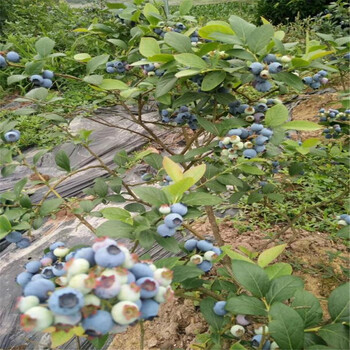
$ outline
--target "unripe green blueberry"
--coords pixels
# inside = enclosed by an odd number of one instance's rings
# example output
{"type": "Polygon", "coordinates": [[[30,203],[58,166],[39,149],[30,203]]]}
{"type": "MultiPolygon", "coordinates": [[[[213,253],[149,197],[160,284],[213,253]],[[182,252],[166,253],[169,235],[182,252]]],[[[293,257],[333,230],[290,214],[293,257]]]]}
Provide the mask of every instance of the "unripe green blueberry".
{"type": "Polygon", "coordinates": [[[65,247],[56,247],[58,248],[54,249],[53,254],[58,257],[64,257],[69,253],[70,249],[65,247]]]}
{"type": "Polygon", "coordinates": [[[234,144],[239,144],[237,143],[241,142],[241,138],[237,135],[233,135],[229,137],[231,143],[234,144]]]}
{"type": "Polygon", "coordinates": [[[88,286],[89,282],[88,284],[89,275],[85,274],[76,274],[78,275],[74,275],[69,281],[68,286],[77,290],[84,294],[88,294],[93,288],[94,287],[89,288],[88,286]]]}
{"type": "Polygon", "coordinates": [[[153,71],[151,71],[146,74],[149,76],[154,76],[155,74],[155,72],[153,71]]]}
{"type": "Polygon", "coordinates": [[[135,283],[130,283],[132,284],[123,284],[118,295],[118,299],[122,301],[129,301],[133,302],[139,300],[140,298],[140,292],[141,288],[135,283]]]}
{"type": "Polygon", "coordinates": [[[51,312],[45,307],[40,306],[36,306],[31,308],[21,315],[21,324],[22,328],[26,331],[32,331],[36,332],[41,331],[49,327],[53,322],[53,316],[51,312]]]}
{"type": "Polygon", "coordinates": [[[280,60],[281,60],[282,63],[287,63],[291,62],[292,58],[289,56],[285,55],[283,56],[282,56],[280,60]]]}
{"type": "Polygon", "coordinates": [[[162,286],[166,287],[170,285],[172,281],[173,275],[173,271],[169,270],[171,269],[163,268],[159,268],[154,271],[154,275],[153,278],[162,286]]]}
{"type": "Polygon", "coordinates": [[[254,146],[252,142],[248,141],[244,143],[244,148],[249,149],[253,148],[254,146]]]}
{"type": "Polygon", "coordinates": [[[265,98],[263,98],[258,101],[261,103],[262,103],[266,104],[268,100],[265,98]]]}
{"type": "Polygon", "coordinates": [[[280,348],[276,342],[272,342],[270,346],[270,350],[279,350],[280,348]]]}
{"type": "Polygon", "coordinates": [[[243,142],[239,142],[235,144],[234,144],[232,148],[235,150],[239,150],[243,149],[244,145],[243,142]]]}
{"type": "Polygon", "coordinates": [[[164,204],[160,206],[159,211],[160,213],[165,215],[170,213],[171,211],[171,209],[169,205],[168,204],[164,204]]]}
{"type": "Polygon", "coordinates": [[[244,327],[243,327],[239,325],[235,325],[231,327],[230,331],[233,336],[238,338],[242,337],[245,333],[245,331],[244,327]]]}
{"type": "Polygon", "coordinates": [[[248,122],[253,122],[255,120],[254,116],[250,115],[246,116],[245,120],[248,122]]]}
{"type": "Polygon", "coordinates": [[[65,276],[61,276],[55,279],[55,283],[62,287],[67,286],[69,282],[68,278],[65,276]]]}
{"type": "Polygon", "coordinates": [[[229,157],[230,160],[237,159],[238,158],[238,154],[234,153],[230,153],[228,157],[229,157]]]}
{"type": "Polygon", "coordinates": [[[222,155],[223,156],[228,156],[229,154],[229,150],[225,149],[224,150],[223,149],[221,153],[222,155]]]}
{"type": "Polygon", "coordinates": [[[262,326],[258,328],[254,330],[254,331],[256,335],[261,335],[269,333],[267,332],[269,331],[267,326],[262,326]]]}
{"type": "Polygon", "coordinates": [[[210,261],[214,260],[219,256],[213,251],[207,251],[206,253],[205,251],[204,258],[205,260],[210,261]]]}
{"type": "Polygon", "coordinates": [[[260,73],[260,77],[264,79],[269,79],[271,77],[269,71],[265,69],[266,70],[264,70],[260,73]]]}
{"type": "Polygon", "coordinates": [[[40,301],[38,300],[40,299],[35,296],[31,296],[23,297],[23,296],[19,298],[17,303],[17,307],[21,313],[24,313],[31,308],[39,305],[40,301]]]}
{"type": "Polygon", "coordinates": [[[345,220],[339,220],[338,223],[338,225],[345,226],[347,226],[347,224],[345,220]]]}
{"type": "Polygon", "coordinates": [[[196,254],[197,255],[193,255],[190,259],[191,262],[197,265],[203,262],[203,258],[200,255],[196,254]]]}
{"type": "Polygon", "coordinates": [[[174,293],[170,286],[166,287],[162,286],[160,286],[156,295],[153,299],[159,303],[163,303],[169,301],[173,298],[174,294],[174,293]]]}
{"type": "Polygon", "coordinates": [[[222,140],[222,144],[227,145],[231,142],[230,137],[226,137],[222,140]]]}
{"type": "Polygon", "coordinates": [[[154,63],[154,67],[157,69],[161,67],[162,66],[158,63],[154,63]]]}
{"type": "Polygon", "coordinates": [[[101,299],[96,296],[92,294],[89,294],[84,296],[84,305],[92,305],[98,307],[101,305],[101,299]]]}
{"type": "Polygon", "coordinates": [[[84,259],[80,258],[76,259],[73,258],[66,263],[65,268],[66,270],[67,268],[67,275],[68,279],[69,279],[75,275],[80,274],[86,273],[89,270],[90,266],[88,261],[84,259]]]}
{"type": "Polygon", "coordinates": [[[135,303],[128,301],[121,301],[114,305],[111,311],[111,313],[113,320],[117,323],[121,325],[127,325],[132,323],[137,320],[140,316],[140,312],[138,307],[135,303]]]}
{"type": "Polygon", "coordinates": [[[105,277],[113,276],[116,278],[114,279],[120,283],[118,284],[125,284],[127,283],[128,275],[128,270],[124,268],[116,267],[118,268],[114,268],[106,269],[101,273],[101,276],[107,276],[105,277]]]}

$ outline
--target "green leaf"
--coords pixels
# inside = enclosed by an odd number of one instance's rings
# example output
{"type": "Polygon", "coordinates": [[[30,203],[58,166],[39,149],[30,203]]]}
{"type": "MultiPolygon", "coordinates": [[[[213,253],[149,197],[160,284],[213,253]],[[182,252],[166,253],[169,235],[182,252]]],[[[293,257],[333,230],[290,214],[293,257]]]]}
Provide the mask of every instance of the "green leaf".
{"type": "Polygon", "coordinates": [[[175,254],[179,252],[180,250],[177,240],[173,237],[163,237],[158,234],[159,233],[154,233],[154,238],[158,244],[166,250],[171,252],[175,254]]]}
{"type": "Polygon", "coordinates": [[[30,209],[32,206],[31,200],[30,199],[28,195],[22,195],[20,199],[20,204],[22,207],[30,209]]]}
{"type": "Polygon", "coordinates": [[[287,108],[282,104],[278,104],[267,110],[264,121],[264,124],[268,127],[274,128],[283,124],[287,121],[289,117],[289,113],[287,108]]]}
{"type": "Polygon", "coordinates": [[[269,289],[270,283],[269,279],[266,273],[263,269],[256,265],[245,261],[239,260],[233,260],[232,265],[232,269],[234,277],[242,286],[253,294],[253,296],[264,297],[269,289]]]}
{"type": "Polygon", "coordinates": [[[43,58],[48,56],[52,51],[55,45],[55,41],[47,37],[42,37],[44,38],[40,38],[35,44],[35,47],[38,54],[43,58]]]}
{"type": "Polygon", "coordinates": [[[55,156],[55,161],[58,167],[68,172],[71,172],[70,161],[69,157],[68,156],[64,150],[61,150],[57,152],[55,156]]]}
{"type": "Polygon", "coordinates": [[[23,178],[14,185],[13,191],[17,197],[19,197],[22,191],[28,180],[27,178],[23,178]]]}
{"type": "Polygon", "coordinates": [[[249,296],[243,294],[238,296],[233,297],[227,300],[226,309],[227,310],[235,315],[240,314],[248,315],[267,316],[267,312],[265,306],[263,302],[257,298],[249,296]]]}
{"type": "Polygon", "coordinates": [[[126,50],[128,47],[126,43],[122,40],[118,39],[108,39],[109,40],[106,40],[114,45],[119,47],[123,49],[124,50],[126,50]]]}
{"type": "Polygon", "coordinates": [[[42,61],[37,61],[33,62],[27,62],[25,65],[25,73],[30,76],[30,75],[37,74],[41,74],[42,70],[44,66],[44,62],[42,61]]]}
{"type": "Polygon", "coordinates": [[[164,190],[165,191],[175,197],[179,197],[192,186],[195,184],[195,180],[192,178],[183,178],[182,180],[178,181],[177,182],[166,187],[164,190]]]}
{"type": "Polygon", "coordinates": [[[182,0],[180,4],[179,11],[180,15],[182,16],[188,14],[188,13],[192,7],[193,3],[193,0],[182,0]]]}
{"type": "Polygon", "coordinates": [[[273,78],[278,81],[280,81],[284,83],[298,91],[302,91],[304,89],[304,85],[301,79],[296,75],[292,73],[288,72],[279,72],[281,73],[273,74],[273,78]]]}
{"type": "MultiPolygon", "coordinates": [[[[104,334],[106,335],[98,336],[100,337],[90,339],[89,342],[91,342],[96,349],[101,350],[107,341],[109,337],[109,334],[104,334]]],[[[117,3],[113,3],[113,5],[122,5],[124,4],[117,3]]],[[[108,6],[108,3],[107,4],[108,6]]]]}
{"type": "Polygon", "coordinates": [[[160,170],[162,167],[163,157],[159,154],[156,153],[152,153],[144,157],[144,161],[155,169],[158,170],[160,170]]]}
{"type": "Polygon", "coordinates": [[[95,85],[101,85],[103,82],[103,75],[88,75],[83,78],[84,81],[90,84],[95,85]]]}
{"type": "Polygon", "coordinates": [[[274,33],[273,25],[269,24],[265,24],[261,26],[256,28],[250,32],[247,36],[247,44],[250,50],[254,53],[258,53],[267,46],[273,37],[274,33]]]}
{"type": "Polygon", "coordinates": [[[12,75],[7,78],[7,84],[9,85],[22,81],[22,80],[27,78],[27,75],[12,75]]]}
{"type": "Polygon", "coordinates": [[[47,98],[48,94],[48,89],[41,87],[40,88],[36,88],[29,91],[29,92],[24,96],[31,99],[40,100],[44,100],[47,98]]]}
{"type": "Polygon", "coordinates": [[[96,231],[96,235],[100,237],[106,236],[117,239],[118,238],[125,238],[132,239],[133,226],[121,221],[111,220],[105,222],[98,227],[96,231]]]}
{"type": "Polygon", "coordinates": [[[251,192],[248,197],[247,202],[249,204],[257,203],[258,202],[262,200],[263,200],[264,197],[263,194],[259,193],[259,191],[253,191],[255,192],[251,192]]]}
{"type": "Polygon", "coordinates": [[[200,70],[194,69],[185,69],[180,71],[175,74],[175,77],[180,79],[180,78],[192,76],[196,75],[200,73],[200,70]]]}
{"type": "Polygon", "coordinates": [[[50,214],[60,207],[59,206],[63,203],[63,199],[59,198],[55,198],[57,199],[52,199],[44,201],[40,208],[39,213],[42,216],[46,216],[50,214]]]}
{"type": "Polygon", "coordinates": [[[180,265],[182,266],[176,266],[172,269],[174,274],[173,275],[173,283],[179,283],[192,278],[197,277],[203,274],[204,272],[197,267],[195,266],[180,265]]]}
{"type": "Polygon", "coordinates": [[[350,288],[350,284],[349,282],[340,286],[333,290],[329,297],[328,302],[328,309],[331,316],[333,322],[343,322],[350,323],[350,296],[349,292],[350,288]]]}
{"type": "Polygon", "coordinates": [[[221,203],[222,199],[218,196],[213,195],[209,193],[201,192],[193,192],[188,194],[184,195],[181,201],[182,202],[187,205],[190,206],[216,205],[221,203]]]}
{"type": "Polygon", "coordinates": [[[126,210],[121,208],[111,207],[109,208],[105,208],[101,210],[101,212],[104,218],[111,220],[116,220],[121,221],[126,223],[131,224],[133,223],[133,219],[131,218],[131,214],[126,210]]]}
{"type": "Polygon", "coordinates": [[[251,32],[255,30],[256,26],[248,22],[237,16],[233,15],[229,17],[229,22],[236,35],[245,43],[247,39],[247,36],[249,36],[251,32]]]}
{"type": "Polygon", "coordinates": [[[252,264],[254,264],[254,263],[251,259],[246,256],[242,255],[241,254],[236,252],[232,250],[230,246],[224,246],[220,248],[223,249],[221,250],[233,260],[240,260],[248,262],[252,264]]]}
{"type": "Polygon", "coordinates": [[[105,65],[107,62],[109,58],[109,55],[103,54],[104,55],[97,56],[93,58],[88,62],[86,66],[87,74],[89,75],[102,65],[105,65]]]}
{"type": "Polygon", "coordinates": [[[167,197],[163,191],[157,188],[153,187],[140,186],[138,187],[133,188],[133,192],[140,198],[144,201],[152,205],[159,206],[163,204],[168,204],[169,202],[167,197]]]}
{"type": "Polygon", "coordinates": [[[74,60],[82,62],[88,62],[91,58],[90,54],[86,53],[80,53],[73,56],[74,60]]]}
{"type": "Polygon", "coordinates": [[[34,155],[33,160],[33,165],[36,165],[37,163],[43,155],[47,153],[50,150],[41,150],[39,151],[34,155]]]}
{"type": "Polygon", "coordinates": [[[283,276],[291,275],[292,271],[292,268],[290,264],[284,263],[278,263],[268,266],[264,269],[268,276],[270,280],[283,276]]]}
{"type": "Polygon", "coordinates": [[[311,293],[307,291],[301,289],[296,291],[294,295],[294,299],[291,305],[294,309],[300,316],[304,320],[305,328],[309,328],[317,325],[321,323],[323,316],[323,312],[318,299],[311,293]]]}
{"type": "Polygon", "coordinates": [[[143,37],[142,39],[141,37],[139,48],[140,53],[145,57],[148,57],[156,55],[161,53],[159,45],[156,39],[148,37],[143,37]]]}
{"type": "Polygon", "coordinates": [[[102,89],[107,90],[125,90],[129,89],[129,86],[123,82],[119,80],[113,79],[103,79],[102,83],[98,86],[102,89]]]}
{"type": "Polygon", "coordinates": [[[318,331],[318,333],[326,342],[332,349],[341,350],[347,350],[350,348],[349,339],[349,327],[341,324],[342,323],[338,323],[334,324],[330,324],[323,327],[318,331]]]}
{"type": "Polygon", "coordinates": [[[0,148],[0,165],[2,165],[7,163],[11,163],[12,161],[12,151],[9,149],[4,148],[0,148]]]}
{"type": "Polygon", "coordinates": [[[173,181],[177,182],[183,179],[183,171],[181,167],[175,162],[168,157],[164,157],[163,162],[163,167],[167,173],[173,181]]]}
{"type": "Polygon", "coordinates": [[[259,256],[258,260],[258,264],[260,267],[264,267],[266,266],[279,256],[284,250],[286,248],[286,244],[282,244],[268,249],[262,252],[259,256]]]}
{"type": "Polygon", "coordinates": [[[164,95],[170,91],[175,85],[177,81],[177,77],[171,74],[167,74],[162,77],[161,77],[156,86],[156,98],[160,98],[159,97],[164,95]]]}
{"type": "Polygon", "coordinates": [[[297,289],[303,288],[304,284],[301,278],[294,276],[282,276],[277,278],[276,278],[271,281],[270,287],[266,295],[266,298],[270,305],[277,301],[284,301],[294,296],[297,289]]]}
{"type": "Polygon", "coordinates": [[[271,335],[281,349],[286,350],[290,350],[303,349],[304,337],[304,324],[302,319],[296,311],[280,302],[277,302],[272,305],[269,313],[272,320],[268,325],[269,331],[271,335]]]}
{"type": "Polygon", "coordinates": [[[217,24],[209,24],[199,29],[199,31],[198,31],[200,36],[206,39],[214,39],[216,38],[212,36],[212,34],[217,33],[232,35],[234,35],[234,33],[233,31],[227,23],[227,25],[217,24]]]}
{"type": "Polygon", "coordinates": [[[51,344],[53,348],[59,347],[60,346],[66,343],[74,337],[75,337],[75,334],[73,330],[72,329],[68,331],[56,331],[51,333],[51,344]]]}
{"type": "Polygon", "coordinates": [[[201,88],[202,91],[209,91],[213,89],[219,85],[224,81],[226,77],[226,73],[223,71],[213,71],[206,75],[205,76],[202,83],[201,88]]]}
{"type": "Polygon", "coordinates": [[[123,208],[126,210],[130,212],[143,213],[146,211],[144,206],[142,204],[138,203],[129,203],[123,208]]]}
{"type": "Polygon", "coordinates": [[[7,234],[11,232],[12,226],[10,222],[7,218],[6,216],[2,215],[0,217],[0,239],[7,235],[7,234]]]}
{"type": "Polygon", "coordinates": [[[180,54],[174,56],[174,57],[176,61],[185,66],[188,66],[192,68],[205,69],[207,68],[207,63],[201,58],[194,54],[190,53],[182,53],[180,54]]]}
{"type": "Polygon", "coordinates": [[[263,175],[265,174],[263,170],[262,170],[256,166],[245,164],[240,164],[238,167],[245,173],[255,175],[263,175]]]}
{"type": "Polygon", "coordinates": [[[182,53],[189,52],[187,53],[192,52],[192,47],[191,43],[190,38],[182,34],[174,32],[167,32],[164,37],[164,42],[168,45],[173,48],[178,52],[182,53]]]}
{"type": "Polygon", "coordinates": [[[198,124],[199,122],[200,126],[214,135],[219,136],[221,132],[219,125],[220,124],[213,123],[209,121],[204,118],[197,116],[198,124]]]}
{"type": "Polygon", "coordinates": [[[93,187],[93,189],[98,196],[104,198],[102,197],[106,197],[108,193],[108,186],[104,180],[105,179],[99,178],[97,178],[93,187]]]}
{"type": "Polygon", "coordinates": [[[213,308],[216,302],[218,301],[213,298],[209,297],[208,298],[204,298],[200,303],[200,310],[203,316],[208,323],[214,330],[219,331],[222,327],[225,321],[225,318],[217,315],[214,313],[213,308]]]}
{"type": "Polygon", "coordinates": [[[286,123],[282,127],[287,130],[308,131],[312,131],[319,130],[323,128],[324,127],[320,125],[309,121],[300,120],[297,120],[286,123]]]}

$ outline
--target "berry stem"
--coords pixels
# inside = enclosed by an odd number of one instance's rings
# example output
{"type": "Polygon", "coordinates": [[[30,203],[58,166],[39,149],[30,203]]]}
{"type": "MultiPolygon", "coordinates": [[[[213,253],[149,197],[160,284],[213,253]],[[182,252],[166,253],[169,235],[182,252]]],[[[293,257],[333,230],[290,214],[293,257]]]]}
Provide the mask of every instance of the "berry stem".
{"type": "Polygon", "coordinates": [[[144,324],[143,320],[140,320],[140,346],[140,350],[144,350],[144,339],[145,335],[144,324]]]}

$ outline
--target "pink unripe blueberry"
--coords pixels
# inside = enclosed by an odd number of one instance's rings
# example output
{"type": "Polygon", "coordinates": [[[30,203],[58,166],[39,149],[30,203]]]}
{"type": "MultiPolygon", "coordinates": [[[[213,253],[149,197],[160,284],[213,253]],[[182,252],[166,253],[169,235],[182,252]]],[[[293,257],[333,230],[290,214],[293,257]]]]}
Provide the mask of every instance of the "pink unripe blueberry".
{"type": "Polygon", "coordinates": [[[104,247],[106,247],[110,245],[117,245],[115,241],[113,239],[106,237],[96,238],[95,242],[92,246],[92,248],[95,252],[100,249],[104,247]]]}
{"type": "Polygon", "coordinates": [[[250,324],[250,321],[245,318],[245,315],[237,315],[236,317],[236,321],[239,325],[246,326],[250,324]]]}
{"type": "Polygon", "coordinates": [[[160,213],[165,215],[170,213],[171,211],[171,209],[169,205],[168,204],[164,204],[160,206],[159,211],[160,213]]]}
{"type": "Polygon", "coordinates": [[[160,286],[156,295],[153,299],[159,303],[162,303],[170,301],[173,297],[174,296],[174,292],[171,288],[170,286],[166,287],[162,286],[160,286]]]}
{"type": "Polygon", "coordinates": [[[53,316],[51,312],[45,307],[40,306],[36,306],[31,308],[21,315],[21,324],[22,328],[26,331],[41,331],[49,327],[53,322],[53,316]]]}

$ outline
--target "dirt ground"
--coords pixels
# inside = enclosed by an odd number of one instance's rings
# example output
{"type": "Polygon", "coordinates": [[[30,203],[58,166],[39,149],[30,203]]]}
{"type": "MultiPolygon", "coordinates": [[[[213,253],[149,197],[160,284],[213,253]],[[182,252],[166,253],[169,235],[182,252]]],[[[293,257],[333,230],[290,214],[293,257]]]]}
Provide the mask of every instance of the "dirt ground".
{"type": "MultiPolygon", "coordinates": [[[[305,231],[298,232],[298,238],[294,239],[291,232],[287,231],[283,237],[283,241],[291,241],[285,252],[276,261],[293,263],[294,275],[300,276],[305,281],[305,288],[319,298],[326,318],[328,315],[326,299],[334,288],[345,279],[342,268],[349,265],[349,256],[346,246],[341,243],[329,240],[327,233],[317,232],[312,233],[305,231]],[[332,253],[340,253],[335,259],[329,259],[332,253]],[[333,276],[329,276],[329,266],[333,271],[333,276]]],[[[166,304],[163,304],[158,318],[144,324],[145,330],[145,340],[143,350],[200,349],[194,345],[196,334],[205,333],[208,328],[206,323],[191,301],[177,298],[166,304]]],[[[240,245],[253,251],[261,251],[277,244],[266,240],[266,233],[258,229],[241,234],[235,229],[232,220],[223,220],[220,225],[220,231],[225,243],[231,245],[236,251],[240,245]]],[[[303,101],[293,109],[292,120],[306,120],[317,122],[316,114],[321,107],[327,108],[337,108],[341,106],[337,102],[337,93],[329,93],[320,95],[302,95],[303,101]]],[[[135,327],[131,327],[123,334],[118,334],[108,349],[112,350],[135,350],[140,349],[140,328],[137,324],[135,327]]],[[[203,222],[196,225],[196,230],[204,235],[211,235],[209,222],[203,222]]],[[[321,130],[312,132],[304,132],[300,135],[302,139],[321,136],[321,130]]],[[[281,228],[277,227],[270,232],[276,232],[281,228]]]]}

